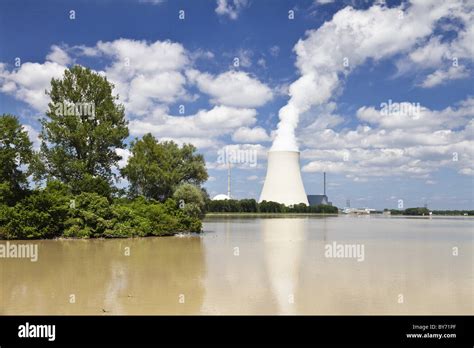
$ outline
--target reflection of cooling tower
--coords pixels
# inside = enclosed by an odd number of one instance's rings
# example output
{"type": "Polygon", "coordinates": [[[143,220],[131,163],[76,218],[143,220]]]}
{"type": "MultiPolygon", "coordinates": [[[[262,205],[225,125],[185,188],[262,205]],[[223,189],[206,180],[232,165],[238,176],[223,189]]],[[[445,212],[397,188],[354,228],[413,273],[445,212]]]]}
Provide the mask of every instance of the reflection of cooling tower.
{"type": "Polygon", "coordinates": [[[295,151],[268,151],[268,162],[266,178],[263,187],[259,202],[264,200],[277,202],[289,205],[303,203],[309,205],[301,177],[299,162],[299,152],[295,151]]]}
{"type": "Polygon", "coordinates": [[[292,314],[296,313],[296,305],[299,301],[298,294],[299,278],[301,267],[301,253],[307,240],[306,232],[307,230],[307,219],[297,218],[288,219],[284,218],[276,218],[274,219],[262,219],[262,226],[265,261],[272,293],[276,300],[278,308],[278,314],[292,314]]]}

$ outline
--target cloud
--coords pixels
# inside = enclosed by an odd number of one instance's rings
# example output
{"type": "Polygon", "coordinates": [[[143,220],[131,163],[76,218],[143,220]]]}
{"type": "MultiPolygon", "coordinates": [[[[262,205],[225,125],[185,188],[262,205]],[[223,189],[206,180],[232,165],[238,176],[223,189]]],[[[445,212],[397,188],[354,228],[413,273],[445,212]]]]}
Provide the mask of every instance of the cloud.
{"type": "Polygon", "coordinates": [[[45,112],[50,98],[44,92],[50,89],[50,82],[52,78],[61,78],[66,67],[56,62],[46,61],[44,64],[27,62],[22,64],[17,70],[7,71],[5,64],[0,64],[0,91],[7,94],[11,95],[18,100],[25,102],[34,109],[40,112],[45,112]]]}
{"type": "Polygon", "coordinates": [[[61,78],[66,67],[72,60],[66,50],[78,55],[84,54],[89,57],[106,57],[110,63],[105,68],[103,72],[115,86],[114,92],[119,94],[120,100],[125,106],[128,114],[143,115],[149,112],[159,103],[172,103],[178,100],[190,101],[194,96],[187,95],[185,87],[186,79],[182,70],[190,64],[188,53],[181,44],[164,41],[149,42],[124,39],[109,42],[100,41],[93,47],[80,46],[62,48],[57,45],[53,45],[45,63],[25,63],[16,71],[8,72],[3,64],[0,68],[0,87],[2,92],[12,94],[18,99],[23,100],[39,111],[45,112],[49,98],[43,92],[50,87],[51,78],[61,78]]]}
{"type": "Polygon", "coordinates": [[[46,56],[46,60],[57,63],[61,65],[65,66],[71,63],[72,61],[68,54],[65,50],[58,46],[54,44],[51,48],[51,52],[46,56]]]}
{"type": "Polygon", "coordinates": [[[397,61],[398,73],[400,75],[416,72],[426,74],[428,71],[428,76],[418,85],[424,88],[430,88],[444,83],[450,80],[465,78],[469,76],[469,71],[468,66],[472,66],[474,55],[474,48],[472,43],[474,40],[474,6],[467,3],[453,3],[451,23],[442,23],[437,26],[437,31],[444,35],[431,36],[426,40],[422,40],[414,50],[407,56],[397,61]],[[452,35],[446,34],[451,31],[455,31],[456,35],[452,35]]]}
{"type": "Polygon", "coordinates": [[[106,75],[115,85],[115,89],[128,112],[137,115],[144,115],[150,112],[156,103],[171,103],[181,100],[191,100],[185,89],[186,80],[183,71],[190,62],[188,53],[181,44],[168,41],[159,41],[151,42],[122,39],[109,42],[99,41],[94,48],[89,48],[88,52],[107,57],[112,61],[104,70],[106,75]]]}
{"type": "Polygon", "coordinates": [[[119,163],[117,164],[118,168],[122,168],[126,166],[131,155],[131,152],[127,149],[116,148],[115,150],[116,154],[117,154],[123,158],[117,162],[119,163]]]}
{"type": "Polygon", "coordinates": [[[257,64],[263,68],[265,69],[267,68],[266,64],[266,60],[264,58],[260,58],[259,60],[258,58],[257,64]]]}
{"type": "Polygon", "coordinates": [[[465,67],[457,67],[453,66],[446,70],[437,70],[433,73],[427,76],[425,80],[421,83],[421,87],[427,88],[431,88],[446,82],[450,80],[461,79],[466,78],[470,76],[469,72],[467,71],[465,67]]]}
{"type": "Polygon", "coordinates": [[[237,52],[237,57],[239,60],[239,66],[241,67],[248,68],[252,66],[252,61],[253,51],[244,49],[239,49],[237,52]]]}
{"type": "Polygon", "coordinates": [[[23,127],[28,133],[29,138],[33,145],[33,149],[36,151],[38,151],[40,149],[41,141],[39,137],[39,132],[34,129],[31,125],[25,124],[24,123],[23,127]]]}
{"type": "Polygon", "coordinates": [[[202,72],[193,68],[194,61],[201,58],[208,59],[214,57],[212,52],[200,50],[189,52],[181,44],[168,41],[158,41],[152,42],[124,39],[119,39],[108,42],[99,41],[92,47],[81,45],[70,47],[53,45],[45,63],[25,63],[18,69],[9,71],[5,64],[0,64],[0,91],[26,102],[37,111],[42,112],[46,110],[49,97],[43,92],[50,87],[51,78],[61,78],[67,66],[59,63],[67,64],[83,56],[103,60],[105,66],[99,72],[114,84],[114,94],[119,94],[120,100],[125,106],[131,134],[137,136],[150,132],[157,136],[161,140],[173,140],[179,143],[190,142],[201,148],[211,148],[221,145],[225,136],[233,136],[241,141],[266,141],[269,137],[261,127],[251,128],[256,122],[257,112],[255,108],[263,105],[273,98],[272,89],[246,72],[230,71],[215,75],[202,72]],[[183,116],[173,116],[169,108],[179,102],[192,102],[200,96],[187,90],[195,85],[201,93],[209,95],[209,102],[215,105],[208,110],[202,109],[193,115],[183,116]]]}
{"type": "Polygon", "coordinates": [[[145,115],[156,107],[156,104],[166,104],[175,102],[179,100],[187,101],[192,100],[193,96],[187,94],[185,87],[186,81],[183,70],[190,65],[189,55],[182,45],[168,41],[160,41],[152,42],[124,39],[119,39],[109,42],[99,41],[94,47],[88,47],[82,45],[62,48],[56,45],[51,46],[51,51],[47,56],[47,61],[42,64],[38,63],[24,63],[18,70],[6,71],[4,65],[0,65],[0,91],[14,95],[18,99],[24,101],[37,110],[45,112],[49,98],[43,92],[50,87],[51,78],[60,78],[72,59],[67,52],[88,57],[103,57],[108,60],[108,64],[102,72],[115,86],[114,90],[120,97],[120,102],[124,103],[127,113],[137,115],[145,115]]]}
{"type": "Polygon", "coordinates": [[[231,161],[233,168],[237,168],[249,170],[263,169],[263,163],[266,159],[268,149],[260,144],[229,144],[231,145],[221,144],[221,146],[213,148],[214,152],[208,152],[209,157],[215,157],[215,162],[209,159],[205,162],[208,169],[221,170],[228,170],[228,165],[225,158],[231,161]]]}
{"type": "Polygon", "coordinates": [[[302,169],[306,172],[324,171],[345,174],[353,178],[392,176],[406,176],[422,178],[429,178],[431,174],[444,167],[454,169],[460,174],[471,175],[474,161],[474,119],[474,98],[468,98],[454,107],[450,107],[440,110],[432,110],[421,106],[422,111],[416,119],[407,113],[393,114],[386,114],[372,107],[361,107],[357,112],[357,118],[363,122],[354,129],[343,129],[339,131],[329,128],[305,127],[300,136],[307,147],[302,153],[302,158],[309,161],[302,169]]]}
{"type": "Polygon", "coordinates": [[[197,49],[197,50],[190,52],[190,54],[189,55],[192,61],[195,61],[199,59],[213,59],[215,56],[213,52],[207,50],[197,49]]]}
{"type": "Polygon", "coordinates": [[[219,138],[231,133],[240,127],[255,125],[257,112],[253,109],[238,108],[223,106],[216,106],[210,110],[200,110],[196,114],[188,116],[175,116],[169,115],[160,109],[150,116],[142,119],[135,119],[130,121],[129,125],[130,133],[135,136],[140,136],[146,133],[150,132],[159,138],[160,140],[167,139],[173,140],[179,143],[187,142],[191,142],[198,147],[213,147],[218,145],[218,138],[219,138]]]}
{"type": "Polygon", "coordinates": [[[264,129],[260,127],[249,128],[247,127],[241,127],[235,131],[236,132],[232,135],[232,139],[234,142],[247,143],[252,143],[265,142],[270,140],[270,138],[264,129]]]}
{"type": "Polygon", "coordinates": [[[357,67],[370,59],[377,61],[412,50],[421,41],[427,38],[433,33],[436,22],[442,18],[453,17],[462,17],[466,10],[462,2],[446,2],[441,4],[435,1],[427,1],[415,0],[408,7],[404,4],[390,8],[382,5],[376,4],[367,9],[357,10],[351,7],[347,7],[337,12],[332,19],[317,29],[308,31],[305,38],[298,41],[294,48],[297,56],[296,65],[301,75],[289,88],[290,100],[279,112],[280,122],[277,127],[276,136],[272,150],[297,150],[298,148],[294,132],[301,114],[307,112],[311,107],[325,103],[335,96],[340,88],[342,79],[357,67]]]}
{"type": "Polygon", "coordinates": [[[195,83],[201,91],[209,95],[213,104],[218,104],[236,107],[258,107],[264,105],[273,98],[273,94],[270,88],[255,78],[244,72],[229,71],[216,76],[206,73],[201,73],[196,70],[192,70],[187,73],[188,78],[195,83]]]}
{"type": "Polygon", "coordinates": [[[144,3],[148,4],[157,5],[161,4],[167,0],[139,0],[139,3],[144,3]]]}
{"type": "MultiPolygon", "coordinates": [[[[159,105],[167,105],[181,101],[186,102],[194,100],[197,96],[189,94],[186,88],[189,83],[195,83],[201,91],[209,95],[213,104],[237,107],[253,108],[264,104],[274,96],[269,87],[244,72],[229,71],[216,76],[193,69],[191,64],[196,60],[202,58],[208,59],[214,56],[212,52],[200,50],[189,52],[181,44],[168,41],[159,41],[151,42],[123,39],[110,42],[104,42],[100,41],[92,48],[79,47],[81,51],[87,51],[88,55],[105,56],[112,61],[104,70],[105,74],[115,85],[115,91],[119,94],[127,112],[134,115],[141,116],[151,113],[159,105]]],[[[246,58],[250,53],[240,50],[241,66],[248,63],[246,58]]]]}
{"type": "Polygon", "coordinates": [[[277,45],[273,45],[275,46],[270,47],[269,52],[270,50],[270,54],[274,57],[277,57],[279,55],[280,51],[280,47],[277,45]]]}
{"type": "Polygon", "coordinates": [[[126,99],[128,111],[140,115],[147,114],[155,103],[172,103],[180,99],[182,100],[189,99],[186,93],[185,85],[186,81],[184,75],[176,71],[168,71],[166,72],[157,73],[146,75],[138,75],[130,80],[128,94],[126,99]]]}
{"type": "Polygon", "coordinates": [[[117,69],[113,71],[120,71],[129,75],[136,72],[143,73],[162,71],[178,70],[185,66],[188,60],[185,48],[181,44],[169,41],[160,41],[150,42],[126,39],[119,39],[111,42],[105,42],[99,41],[95,48],[99,52],[110,57],[114,57],[115,61],[112,67],[117,69]]]}
{"type": "Polygon", "coordinates": [[[217,6],[215,10],[216,13],[221,16],[228,16],[230,19],[235,20],[237,19],[241,11],[249,5],[249,4],[248,0],[217,0],[217,6]]]}

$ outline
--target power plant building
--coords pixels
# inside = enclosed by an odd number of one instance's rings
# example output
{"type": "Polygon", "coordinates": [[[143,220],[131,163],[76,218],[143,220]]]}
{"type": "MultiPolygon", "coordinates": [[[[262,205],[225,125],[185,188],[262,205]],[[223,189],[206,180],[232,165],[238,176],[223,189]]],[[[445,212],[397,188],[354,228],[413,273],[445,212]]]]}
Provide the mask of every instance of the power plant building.
{"type": "Polygon", "coordinates": [[[309,195],[307,196],[310,207],[311,206],[324,205],[332,205],[332,203],[328,201],[328,197],[325,195],[309,195]]]}
{"type": "Polygon", "coordinates": [[[307,196],[308,200],[310,206],[327,205],[332,205],[332,202],[329,202],[329,200],[326,194],[326,174],[324,171],[323,176],[323,195],[309,195],[307,196]]]}

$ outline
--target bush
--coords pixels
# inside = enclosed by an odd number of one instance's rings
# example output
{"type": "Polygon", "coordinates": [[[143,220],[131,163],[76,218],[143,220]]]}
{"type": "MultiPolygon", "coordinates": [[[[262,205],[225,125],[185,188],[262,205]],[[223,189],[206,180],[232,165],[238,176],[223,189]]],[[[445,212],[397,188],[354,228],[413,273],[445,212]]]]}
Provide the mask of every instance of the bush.
{"type": "Polygon", "coordinates": [[[176,201],[168,199],[164,204],[153,200],[147,201],[144,197],[140,196],[129,202],[120,201],[112,205],[113,227],[105,232],[104,237],[132,237],[159,236],[172,235],[181,232],[200,232],[202,228],[201,220],[197,217],[188,215],[185,211],[179,208],[176,201]]]}
{"type": "Polygon", "coordinates": [[[192,217],[200,218],[204,218],[205,202],[205,198],[204,194],[200,188],[191,184],[185,183],[179,186],[178,186],[173,195],[173,199],[178,202],[179,208],[183,209],[186,214],[192,217]]]}
{"type": "Polygon", "coordinates": [[[78,238],[97,237],[101,237],[107,229],[111,227],[111,223],[110,221],[112,216],[110,206],[107,198],[101,196],[96,193],[89,193],[85,192],[75,197],[71,200],[69,215],[70,216],[65,222],[65,226],[64,237],[74,237],[78,238]]]}
{"type": "Polygon", "coordinates": [[[169,199],[164,203],[139,197],[132,200],[118,199],[111,204],[107,198],[95,193],[84,192],[76,196],[70,194],[68,187],[58,182],[50,182],[45,189],[36,191],[12,207],[0,203],[0,239],[31,239],[60,237],[73,238],[95,238],[99,237],[110,238],[157,236],[172,235],[181,232],[200,232],[202,228],[202,223],[199,216],[201,212],[200,207],[197,203],[189,203],[187,209],[180,209],[175,200],[169,199]]]}
{"type": "Polygon", "coordinates": [[[27,239],[50,238],[61,236],[64,231],[64,223],[68,218],[70,197],[67,193],[67,189],[60,184],[54,182],[48,184],[46,188],[34,192],[21,201],[16,204],[13,208],[6,211],[6,225],[2,226],[6,229],[9,238],[20,239],[27,239]]]}

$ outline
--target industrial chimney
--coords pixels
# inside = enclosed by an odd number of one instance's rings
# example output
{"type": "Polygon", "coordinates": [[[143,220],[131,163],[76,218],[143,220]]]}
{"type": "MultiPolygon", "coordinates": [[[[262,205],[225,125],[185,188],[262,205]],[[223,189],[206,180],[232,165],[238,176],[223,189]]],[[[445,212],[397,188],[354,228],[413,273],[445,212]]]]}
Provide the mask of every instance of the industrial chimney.
{"type": "Polygon", "coordinates": [[[285,204],[286,206],[302,203],[309,205],[301,177],[299,161],[300,155],[298,151],[268,151],[267,172],[259,202],[266,201],[272,201],[285,204]]]}

